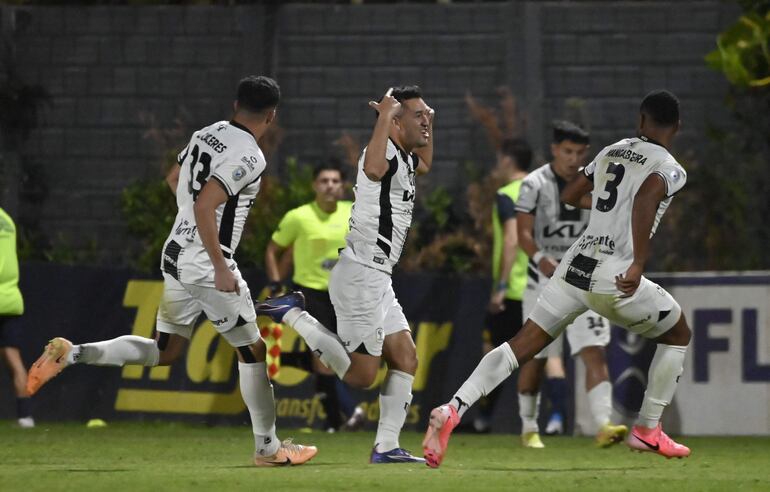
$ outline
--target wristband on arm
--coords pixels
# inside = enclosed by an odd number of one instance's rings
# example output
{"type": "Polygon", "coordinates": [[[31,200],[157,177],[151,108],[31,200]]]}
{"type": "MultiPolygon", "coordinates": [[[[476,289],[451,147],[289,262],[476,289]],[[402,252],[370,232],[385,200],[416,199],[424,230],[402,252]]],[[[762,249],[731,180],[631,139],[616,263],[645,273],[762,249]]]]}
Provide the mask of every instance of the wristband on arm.
{"type": "Polygon", "coordinates": [[[540,260],[542,260],[544,256],[545,255],[541,252],[543,251],[537,251],[532,257],[533,262],[537,265],[539,266],[540,260]]]}

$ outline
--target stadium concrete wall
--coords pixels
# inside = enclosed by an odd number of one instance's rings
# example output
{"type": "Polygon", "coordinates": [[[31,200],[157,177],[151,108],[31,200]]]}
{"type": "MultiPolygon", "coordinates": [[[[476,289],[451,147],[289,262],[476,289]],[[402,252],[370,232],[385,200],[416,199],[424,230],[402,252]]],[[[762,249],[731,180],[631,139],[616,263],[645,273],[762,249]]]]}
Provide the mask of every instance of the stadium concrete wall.
{"type": "MultiPolygon", "coordinates": [[[[689,274],[653,277],[679,300],[692,328],[693,338],[675,400],[666,413],[664,423],[669,431],[694,435],[726,435],[753,434],[770,435],[770,272],[751,274],[689,274]]],[[[171,367],[146,368],[135,366],[116,368],[77,365],[67,369],[34,397],[35,416],[38,420],[139,419],[180,419],[199,422],[241,424],[249,420],[238,389],[236,357],[233,350],[218,336],[210,323],[203,320],[196,330],[184,357],[171,367]]],[[[125,270],[67,267],[44,264],[23,264],[21,274],[27,314],[17,320],[25,333],[22,355],[29,366],[50,338],[61,335],[77,343],[107,339],[127,334],[151,337],[163,283],[157,280],[139,278],[125,270]]],[[[432,407],[447,400],[472,371],[481,357],[481,332],[489,280],[402,274],[394,276],[394,287],[412,326],[420,364],[414,383],[414,400],[406,423],[412,428],[422,429],[432,407]]],[[[269,350],[280,426],[312,426],[325,417],[308,372],[281,364],[277,346],[284,351],[294,351],[302,345],[294,330],[259,319],[269,350]]],[[[614,404],[618,419],[631,422],[640,406],[655,345],[615,326],[607,360],[614,385],[614,404]]],[[[519,432],[514,378],[505,382],[492,426],[496,432],[519,432]]],[[[583,391],[581,364],[568,361],[568,372],[573,382],[575,433],[594,434],[583,391]]],[[[385,375],[382,370],[373,390],[354,392],[365,408],[370,428],[378,420],[377,387],[385,375]]],[[[12,418],[14,410],[11,382],[4,371],[0,377],[0,418],[12,418]]],[[[246,274],[255,294],[265,278],[246,274]]],[[[466,418],[473,419],[474,407],[466,418]]]]}
{"type": "Polygon", "coordinates": [[[436,110],[436,164],[429,180],[460,194],[465,188],[463,168],[469,163],[486,171],[494,160],[483,131],[469,119],[463,98],[468,90],[486,104],[496,105],[498,86],[510,87],[526,113],[526,133],[545,156],[549,120],[563,116],[576,117],[592,128],[596,148],[633,133],[638,99],[651,88],[668,87],[682,97],[685,124],[679,150],[698,150],[706,126],[726,119],[721,99],[727,87],[720,74],[706,70],[702,57],[715,46],[715,35],[736,17],[737,7],[718,0],[613,2],[522,1],[459,4],[327,5],[107,7],[1,6],[3,33],[13,41],[19,73],[27,83],[43,85],[52,95],[52,105],[23,149],[24,167],[8,187],[3,202],[19,205],[9,212],[26,228],[106,263],[124,263],[127,235],[119,204],[120,190],[134,180],[159,176],[162,152],[183,144],[184,134],[228,115],[235,83],[245,73],[267,73],[279,79],[285,95],[279,118],[285,138],[278,154],[271,157],[271,172],[279,172],[284,158],[294,154],[306,163],[338,151],[332,143],[345,131],[365,142],[374,119],[365,102],[380,95],[390,85],[414,81],[424,88],[427,100],[436,110]],[[151,137],[150,128],[180,130],[159,147],[151,137]],[[585,101],[582,112],[565,109],[573,96],[585,101]]]}

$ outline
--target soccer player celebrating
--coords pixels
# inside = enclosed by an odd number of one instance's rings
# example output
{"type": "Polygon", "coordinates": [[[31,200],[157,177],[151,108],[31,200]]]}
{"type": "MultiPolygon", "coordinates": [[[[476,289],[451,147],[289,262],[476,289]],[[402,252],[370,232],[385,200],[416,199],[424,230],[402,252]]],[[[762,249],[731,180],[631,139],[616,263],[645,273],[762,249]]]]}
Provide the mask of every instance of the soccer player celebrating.
{"type": "MultiPolygon", "coordinates": [[[[551,145],[552,161],[529,174],[523,181],[516,205],[518,234],[521,247],[530,258],[527,287],[523,296],[523,312],[526,317],[531,313],[542,290],[564,254],[585,229],[589,216],[588,212],[561,202],[559,195],[566,185],[576,177],[589,147],[589,135],[581,128],[567,121],[556,121],[553,127],[553,140],[551,145]]],[[[604,347],[610,342],[610,325],[606,319],[587,310],[565,329],[573,355],[579,354],[586,367],[586,387],[590,408],[599,429],[596,440],[599,447],[606,447],[623,440],[627,433],[626,426],[611,424],[612,402],[612,389],[607,368],[604,347]]],[[[522,446],[530,448],[544,448],[539,435],[538,420],[540,396],[539,389],[548,356],[561,356],[562,341],[562,337],[521,367],[518,380],[519,411],[522,422],[522,446]]]]}
{"type": "Polygon", "coordinates": [[[178,159],[179,168],[170,174],[170,183],[177,183],[175,191],[179,210],[173,227],[163,249],[161,264],[164,280],[164,291],[157,315],[156,340],[131,335],[101,342],[75,345],[63,338],[54,338],[30,370],[27,386],[31,394],[68,366],[77,363],[112,366],[135,365],[152,366],[172,364],[181,354],[201,312],[205,313],[216,329],[236,350],[240,375],[240,390],[251,417],[256,449],[254,459],[255,466],[281,466],[302,464],[318,453],[315,447],[292,444],[290,440],[280,442],[276,435],[273,389],[266,371],[266,347],[260,336],[249,289],[232,258],[240,239],[250,206],[259,190],[266,162],[257,142],[274,120],[281,90],[273,79],[262,76],[249,76],[239,82],[232,121],[220,121],[195,132],[178,159]]]}
{"type": "Polygon", "coordinates": [[[588,228],[566,253],[542,292],[521,331],[510,340],[487,354],[449,402],[432,410],[428,429],[423,442],[423,450],[429,466],[438,467],[444,458],[451,432],[469,406],[496,387],[515,370],[543,349],[580,315],[590,309],[633,332],[655,341],[658,345],[649,369],[648,384],[638,418],[626,442],[632,449],[660,454],[668,458],[690,456],[689,448],[674,441],[663,432],[660,423],[662,412],[672,399],[680,376],[691,333],[680,306],[669,293],[642,275],[649,252],[650,239],[672,198],[685,184],[686,172],[667,151],[680,127],[678,99],[668,91],[653,91],[641,103],[637,137],[624,139],[603,149],[589,165],[561,192],[561,199],[569,204],[591,210],[588,228]]]}
{"type": "Polygon", "coordinates": [[[257,313],[271,316],[275,321],[287,323],[299,333],[324,364],[350,385],[365,388],[374,382],[382,357],[389,369],[380,390],[380,417],[374,447],[370,456],[370,463],[394,463],[425,462],[399,446],[399,437],[412,397],[411,390],[417,366],[416,350],[406,318],[392,288],[391,273],[401,254],[411,222],[415,195],[415,175],[427,173],[431,167],[433,155],[432,127],[434,112],[425,102],[417,86],[390,88],[379,102],[368,103],[378,114],[371,138],[359,161],[354,204],[345,246],[330,276],[329,291],[337,319],[338,337],[300,308],[303,300],[299,292],[267,301],[257,306],[257,313]]]}

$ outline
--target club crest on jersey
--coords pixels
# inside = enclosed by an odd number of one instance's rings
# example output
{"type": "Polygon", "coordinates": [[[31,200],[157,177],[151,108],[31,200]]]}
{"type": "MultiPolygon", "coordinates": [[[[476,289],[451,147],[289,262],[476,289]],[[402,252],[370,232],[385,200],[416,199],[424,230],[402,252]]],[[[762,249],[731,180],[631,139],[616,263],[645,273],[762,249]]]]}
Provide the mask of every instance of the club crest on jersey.
{"type": "Polygon", "coordinates": [[[673,182],[675,183],[680,179],[681,175],[677,170],[673,170],[670,172],[670,176],[673,182]]]}
{"type": "Polygon", "coordinates": [[[242,167],[238,167],[233,171],[232,176],[232,177],[234,181],[238,181],[240,180],[245,176],[246,172],[244,168],[242,167]]]}

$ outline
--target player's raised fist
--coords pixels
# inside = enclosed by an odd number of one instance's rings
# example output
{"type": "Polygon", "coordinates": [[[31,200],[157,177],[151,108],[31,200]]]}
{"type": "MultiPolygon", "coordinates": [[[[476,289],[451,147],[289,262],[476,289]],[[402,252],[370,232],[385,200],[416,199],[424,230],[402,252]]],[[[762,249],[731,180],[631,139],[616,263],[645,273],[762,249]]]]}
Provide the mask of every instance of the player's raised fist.
{"type": "Polygon", "coordinates": [[[379,115],[389,117],[394,117],[401,108],[400,102],[391,95],[394,88],[389,88],[383,97],[379,102],[373,101],[369,101],[369,106],[377,111],[379,115]]]}

